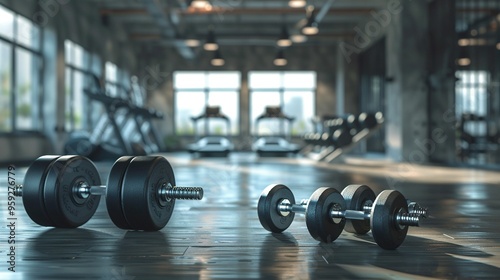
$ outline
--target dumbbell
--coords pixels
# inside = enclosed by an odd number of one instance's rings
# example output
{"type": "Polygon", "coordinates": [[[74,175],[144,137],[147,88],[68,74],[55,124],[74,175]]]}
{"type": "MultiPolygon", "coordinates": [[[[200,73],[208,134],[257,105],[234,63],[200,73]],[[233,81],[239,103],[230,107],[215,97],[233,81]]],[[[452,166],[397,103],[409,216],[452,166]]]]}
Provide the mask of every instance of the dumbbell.
{"type": "Polygon", "coordinates": [[[272,232],[281,232],[287,229],[293,221],[295,213],[304,213],[306,218],[306,225],[311,236],[318,241],[329,243],[337,239],[346,225],[346,220],[357,220],[364,221],[369,220],[373,236],[377,244],[382,248],[392,250],[400,246],[406,237],[409,226],[417,226],[421,215],[408,212],[408,206],[405,198],[400,192],[391,190],[384,191],[375,199],[369,213],[365,211],[348,210],[345,199],[335,188],[320,188],[315,191],[308,200],[304,200],[297,204],[291,190],[285,185],[278,184],[268,186],[262,193],[258,203],[258,212],[259,220],[265,229],[272,232]]]}
{"type": "MultiPolygon", "coordinates": [[[[346,206],[348,210],[364,211],[366,213],[370,213],[374,202],[377,197],[371,188],[365,185],[349,185],[342,190],[341,194],[346,202],[346,206]]],[[[371,229],[369,220],[363,220],[347,219],[344,230],[351,233],[360,234],[364,234],[370,231],[371,229]]],[[[421,207],[418,203],[408,200],[407,199],[408,209],[408,213],[416,215],[419,215],[426,218],[428,214],[428,209],[421,207]]]]}
{"type": "Polygon", "coordinates": [[[99,174],[94,164],[87,157],[70,155],[71,156],[43,156],[34,161],[28,169],[24,181],[24,186],[16,186],[15,196],[22,196],[24,207],[29,217],[36,223],[42,226],[46,226],[66,228],[74,228],[85,224],[96,212],[101,196],[105,194],[107,208],[110,218],[116,226],[123,229],[152,231],[161,229],[166,225],[172,214],[176,199],[193,199],[200,200],[203,196],[203,188],[176,187],[172,167],[164,157],[134,157],[128,156],[119,158],[114,164],[108,177],[107,186],[101,185],[99,174]]]}
{"type": "Polygon", "coordinates": [[[372,129],[383,122],[384,120],[383,115],[381,112],[371,113],[366,113],[364,112],[359,115],[358,120],[360,127],[366,129],[372,129]]]}

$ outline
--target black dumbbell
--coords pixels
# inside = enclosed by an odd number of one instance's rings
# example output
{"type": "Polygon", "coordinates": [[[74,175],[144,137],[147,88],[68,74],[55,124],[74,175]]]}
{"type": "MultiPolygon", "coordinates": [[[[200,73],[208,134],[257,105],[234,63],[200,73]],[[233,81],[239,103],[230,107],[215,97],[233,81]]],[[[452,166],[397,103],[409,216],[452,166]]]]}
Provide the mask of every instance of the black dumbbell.
{"type": "Polygon", "coordinates": [[[316,145],[324,145],[324,144],[321,138],[322,136],[322,134],[320,133],[309,133],[304,135],[304,139],[307,144],[316,145]]]}
{"type": "Polygon", "coordinates": [[[371,113],[366,113],[364,112],[360,114],[358,118],[359,126],[364,129],[372,129],[376,127],[378,125],[384,122],[383,114],[381,112],[371,113]]]}
{"type": "Polygon", "coordinates": [[[304,200],[299,204],[295,204],[295,199],[290,189],[282,184],[268,186],[262,193],[258,203],[258,213],[259,219],[264,228],[272,232],[281,232],[288,228],[293,220],[295,213],[305,213],[307,228],[312,237],[319,241],[330,243],[336,240],[344,228],[347,220],[370,221],[373,236],[377,244],[384,249],[395,249],[401,245],[407,234],[408,226],[418,226],[421,215],[409,212],[406,200],[402,194],[397,191],[388,190],[384,191],[375,199],[369,213],[365,211],[348,210],[345,199],[335,188],[320,188],[315,191],[308,200],[304,200]]]}
{"type": "Polygon", "coordinates": [[[15,196],[22,196],[25,209],[29,217],[36,223],[43,226],[70,228],[78,227],[86,223],[95,213],[102,195],[106,195],[106,201],[108,212],[113,222],[120,228],[135,230],[158,230],[164,227],[171,216],[176,199],[203,199],[203,188],[187,188],[175,187],[175,180],[172,168],[168,161],[162,157],[123,157],[117,160],[113,166],[108,178],[107,186],[102,186],[99,174],[94,164],[87,157],[70,155],[71,156],[43,156],[34,161],[28,169],[24,182],[24,186],[16,186],[15,196]]]}
{"type": "Polygon", "coordinates": [[[339,148],[347,146],[351,144],[352,142],[352,138],[353,138],[349,130],[341,129],[337,129],[337,130],[332,133],[333,134],[328,134],[326,133],[322,134],[322,140],[326,143],[328,143],[326,145],[334,146],[335,148],[339,148]]]}
{"type": "Polygon", "coordinates": [[[337,148],[346,146],[352,143],[352,135],[346,130],[338,129],[331,134],[327,133],[310,133],[304,135],[304,141],[308,144],[316,145],[321,146],[333,146],[337,148]]]}
{"type": "MultiPolygon", "coordinates": [[[[377,197],[371,188],[365,185],[350,185],[343,189],[341,193],[345,200],[346,204],[348,210],[364,211],[366,213],[370,213],[374,202],[377,197]]],[[[360,234],[365,234],[371,230],[369,220],[347,220],[344,230],[351,233],[360,234]]],[[[428,217],[428,210],[420,206],[418,203],[407,200],[408,208],[408,213],[424,217],[428,217]]]]}

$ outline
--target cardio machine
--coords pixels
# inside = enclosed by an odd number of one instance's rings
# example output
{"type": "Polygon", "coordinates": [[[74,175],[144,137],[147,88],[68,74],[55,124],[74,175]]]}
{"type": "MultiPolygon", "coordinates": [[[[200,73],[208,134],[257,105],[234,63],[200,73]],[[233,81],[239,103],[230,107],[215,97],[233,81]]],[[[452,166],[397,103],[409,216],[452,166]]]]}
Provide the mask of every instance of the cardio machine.
{"type": "MultiPolygon", "coordinates": [[[[188,151],[193,154],[198,154],[199,156],[214,157],[226,157],[233,150],[234,146],[227,137],[221,136],[205,136],[189,146],[188,151]]],[[[226,124],[226,132],[229,136],[230,130],[230,121],[228,117],[220,112],[220,106],[207,106],[204,113],[200,115],[195,117],[191,117],[195,130],[195,134],[198,139],[199,137],[197,125],[200,120],[205,120],[205,124],[204,128],[205,132],[205,135],[208,135],[209,125],[209,119],[218,119],[223,120],[226,124]]]]}
{"type": "Polygon", "coordinates": [[[290,142],[291,127],[293,122],[296,118],[285,115],[282,111],[280,107],[271,106],[267,106],[264,113],[256,118],[256,134],[259,135],[259,125],[262,120],[276,119],[280,121],[280,125],[284,121],[288,122],[289,132],[286,139],[279,134],[272,136],[263,136],[258,138],[253,145],[253,150],[260,156],[287,156],[290,154],[296,154],[300,150],[299,146],[290,142]]]}
{"type": "Polygon", "coordinates": [[[145,149],[148,154],[163,151],[163,143],[160,137],[160,135],[153,123],[156,120],[160,120],[164,119],[164,115],[160,112],[154,109],[145,106],[143,91],[138,82],[138,78],[134,75],[131,79],[131,90],[128,97],[131,105],[129,109],[131,117],[135,123],[135,129],[139,134],[145,149]]]}
{"type": "Polygon", "coordinates": [[[120,98],[108,96],[102,86],[98,77],[94,75],[92,77],[93,87],[84,88],[84,93],[88,96],[90,100],[100,103],[104,106],[106,113],[100,117],[91,134],[84,131],[76,131],[71,133],[69,138],[64,147],[65,154],[76,154],[86,156],[96,161],[103,160],[114,160],[124,155],[146,155],[143,147],[138,143],[126,140],[122,131],[123,127],[119,126],[118,116],[123,116],[131,107],[129,101],[120,98]]]}

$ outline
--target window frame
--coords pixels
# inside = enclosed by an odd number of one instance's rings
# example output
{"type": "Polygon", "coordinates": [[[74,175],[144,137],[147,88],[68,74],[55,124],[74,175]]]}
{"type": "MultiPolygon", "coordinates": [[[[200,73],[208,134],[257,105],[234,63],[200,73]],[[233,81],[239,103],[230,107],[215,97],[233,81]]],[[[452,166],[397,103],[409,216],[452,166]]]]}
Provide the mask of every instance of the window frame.
{"type": "MultiPolygon", "coordinates": [[[[468,76],[468,79],[458,81],[455,85],[455,114],[457,119],[460,120],[463,114],[473,114],[480,118],[488,118],[489,114],[489,108],[488,106],[489,102],[488,89],[491,78],[491,73],[486,70],[457,70],[455,74],[458,78],[461,72],[468,76]],[[471,109],[473,110],[466,110],[470,107],[464,105],[472,103],[471,100],[475,98],[476,106],[471,109]],[[479,75],[484,73],[484,81],[479,81],[479,75]],[[484,94],[483,99],[480,98],[480,93],[484,94]],[[479,112],[482,108],[485,112],[479,112]],[[459,98],[459,94],[463,95],[459,98]],[[482,103],[479,101],[485,101],[482,103]]],[[[471,121],[471,122],[464,124],[464,130],[472,135],[477,136],[489,135],[489,128],[486,121],[471,121]]]]}
{"type": "MultiPolygon", "coordinates": [[[[241,113],[240,106],[242,85],[241,81],[242,77],[242,71],[224,70],[222,71],[174,71],[172,79],[173,91],[174,117],[173,115],[174,130],[175,134],[182,137],[201,136],[205,136],[203,130],[198,130],[198,134],[196,133],[197,129],[193,128],[193,133],[179,133],[178,129],[177,118],[178,111],[176,106],[179,92],[202,92],[204,96],[204,103],[202,107],[205,108],[209,104],[210,96],[210,92],[222,92],[235,93],[236,101],[237,105],[236,106],[237,110],[236,117],[237,118],[235,122],[231,121],[230,132],[224,135],[231,137],[235,137],[241,135],[241,129],[239,124],[241,120],[241,113]],[[210,87],[209,82],[209,75],[213,73],[238,73],[238,88],[222,88],[210,87]],[[175,77],[177,73],[201,73],[205,79],[203,87],[187,88],[176,88],[175,77]],[[234,126],[234,132],[232,131],[234,126]]],[[[203,124],[205,128],[209,125],[207,121],[207,124],[203,124]]],[[[224,113],[224,109],[221,107],[222,113],[224,113]]]]}
{"type": "MultiPolygon", "coordinates": [[[[252,116],[253,108],[252,109],[253,103],[252,99],[255,92],[277,92],[279,95],[280,102],[279,106],[284,110],[285,104],[285,94],[289,92],[312,92],[313,96],[313,116],[315,115],[317,110],[316,106],[317,92],[317,71],[269,71],[248,71],[249,111],[249,123],[250,135],[253,137],[265,136],[257,126],[256,123],[256,119],[252,116]],[[253,72],[259,74],[263,73],[274,74],[278,73],[280,77],[280,86],[276,88],[263,88],[265,87],[252,88],[250,81],[250,77],[253,72]],[[285,84],[285,74],[304,73],[314,74],[314,86],[301,88],[295,87],[287,87],[285,84]]],[[[300,137],[304,134],[301,132],[294,134],[293,131],[293,122],[291,125],[285,124],[283,120],[279,120],[279,134],[274,134],[271,136],[281,136],[300,137]]]]}
{"type": "Polygon", "coordinates": [[[44,89],[43,73],[44,57],[42,53],[44,30],[39,25],[28,18],[0,4],[0,6],[4,9],[12,13],[13,15],[13,35],[11,39],[0,34],[0,42],[4,43],[10,46],[10,54],[11,58],[10,63],[10,92],[9,97],[10,117],[10,127],[6,130],[0,131],[0,133],[13,133],[21,131],[40,131],[43,129],[42,116],[42,109],[43,87],[44,89]],[[31,124],[29,129],[19,129],[17,118],[18,118],[18,89],[19,85],[17,84],[18,76],[18,62],[17,53],[18,49],[24,51],[31,55],[33,59],[37,59],[38,61],[37,69],[33,69],[33,73],[37,73],[36,84],[32,84],[33,96],[38,102],[34,102],[32,106],[31,119],[31,124]],[[37,47],[31,47],[19,42],[18,35],[18,18],[21,17],[28,22],[32,24],[32,27],[38,29],[38,42],[36,42],[37,47]]]}
{"type": "MultiPolygon", "coordinates": [[[[69,70],[69,82],[68,89],[70,92],[70,103],[68,104],[74,105],[75,91],[75,82],[74,78],[76,73],[82,75],[84,83],[85,84],[92,80],[93,75],[101,76],[98,72],[93,70],[94,60],[100,60],[99,56],[89,51],[83,47],[68,39],[65,39],[65,73],[69,70]],[[75,48],[70,49],[70,54],[66,54],[66,42],[70,42],[70,44],[78,46],[84,53],[82,64],[81,67],[75,63],[74,52],[75,48]]],[[[68,121],[65,114],[65,122],[64,124],[66,131],[70,132],[78,130],[88,130],[92,125],[92,121],[90,112],[92,107],[88,98],[83,92],[82,95],[82,117],[80,127],[77,127],[75,117],[75,109],[72,105],[70,108],[65,107],[65,111],[69,109],[69,127],[67,127],[68,121]]],[[[66,86],[65,89],[65,95],[67,98],[66,91],[66,86]]]]}

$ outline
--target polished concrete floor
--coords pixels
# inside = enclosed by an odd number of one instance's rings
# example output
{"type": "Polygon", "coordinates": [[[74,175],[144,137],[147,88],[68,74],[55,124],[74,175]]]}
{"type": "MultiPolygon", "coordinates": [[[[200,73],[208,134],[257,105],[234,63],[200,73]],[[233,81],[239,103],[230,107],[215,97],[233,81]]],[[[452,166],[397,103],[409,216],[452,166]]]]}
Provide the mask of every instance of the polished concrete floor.
{"type": "MultiPolygon", "coordinates": [[[[24,211],[21,199],[17,199],[16,217],[15,272],[8,271],[9,249],[8,239],[7,190],[0,196],[2,219],[0,246],[0,279],[106,279],[121,280],[144,279],[209,279],[218,278],[241,279],[354,279],[475,279],[500,277],[500,227],[497,223],[500,215],[500,173],[488,171],[421,166],[410,164],[396,164],[376,159],[348,159],[342,164],[317,164],[305,159],[258,158],[251,154],[234,154],[226,159],[192,159],[186,154],[166,154],[173,167],[178,185],[205,187],[205,198],[201,201],[178,201],[172,218],[163,230],[156,232],[144,232],[124,231],[114,226],[108,216],[103,198],[93,219],[79,229],[57,229],[40,227],[32,222],[24,211]],[[417,228],[411,228],[405,242],[395,251],[385,251],[374,244],[371,234],[358,236],[345,232],[332,244],[321,244],[310,237],[303,216],[298,215],[289,229],[284,234],[272,234],[263,229],[258,220],[256,210],[257,201],[262,190],[270,183],[283,183],[293,190],[296,198],[307,198],[319,186],[332,186],[340,190],[348,184],[368,184],[378,193],[384,189],[397,189],[407,197],[429,208],[432,215],[417,228]]],[[[98,163],[104,181],[112,164],[98,163]]],[[[1,169],[0,179],[3,185],[7,182],[7,170],[1,169]]],[[[17,181],[21,181],[26,170],[18,167],[17,181]]]]}

